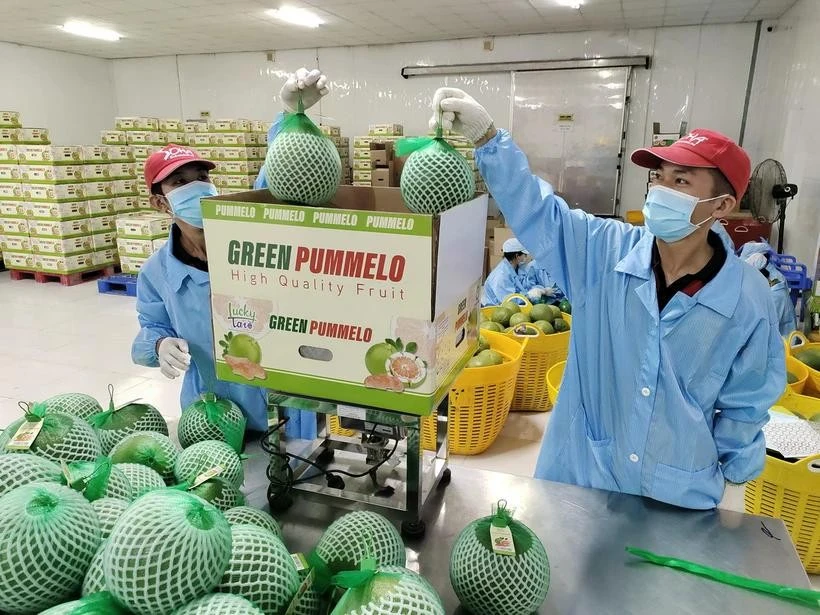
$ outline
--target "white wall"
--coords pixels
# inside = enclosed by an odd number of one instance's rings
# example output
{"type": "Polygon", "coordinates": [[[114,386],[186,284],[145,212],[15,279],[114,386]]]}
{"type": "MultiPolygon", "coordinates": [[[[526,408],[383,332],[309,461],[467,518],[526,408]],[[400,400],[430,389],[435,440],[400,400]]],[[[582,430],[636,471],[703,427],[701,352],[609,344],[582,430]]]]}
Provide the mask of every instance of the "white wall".
{"type": "Polygon", "coordinates": [[[111,127],[116,113],[111,62],[103,59],[0,42],[0,64],[3,68],[4,85],[0,89],[0,109],[21,111],[24,126],[49,128],[52,142],[56,144],[83,144],[98,143],[101,130],[111,127]]]}
{"type": "MultiPolygon", "coordinates": [[[[692,127],[710,127],[738,139],[754,36],[754,24],[551,34],[496,38],[494,52],[485,52],[479,39],[398,45],[327,48],[278,52],[271,63],[262,52],[114,60],[115,94],[118,114],[197,117],[201,111],[210,111],[213,116],[271,118],[278,111],[277,94],[284,75],[300,66],[319,66],[331,78],[334,90],[318,111],[325,123],[341,126],[344,135],[364,134],[370,121],[403,122],[407,134],[426,132],[432,94],[439,85],[450,84],[464,88],[486,105],[500,127],[510,126],[510,74],[496,74],[402,79],[400,69],[406,65],[470,63],[645,54],[654,56],[651,70],[636,69],[627,136],[628,150],[645,145],[651,138],[652,122],[661,122],[664,130],[676,131],[684,119],[692,127]]],[[[622,210],[641,208],[647,174],[629,164],[625,170],[622,210]]]]}
{"type": "Polygon", "coordinates": [[[818,239],[820,232],[820,168],[817,163],[816,149],[820,143],[820,55],[820,3],[815,0],[801,0],[777,22],[773,24],[774,30],[770,33],[763,27],[759,57],[750,107],[747,146],[755,163],[769,157],[782,161],[790,182],[799,185],[798,197],[788,206],[783,250],[794,255],[814,271],[817,265],[818,239]]]}

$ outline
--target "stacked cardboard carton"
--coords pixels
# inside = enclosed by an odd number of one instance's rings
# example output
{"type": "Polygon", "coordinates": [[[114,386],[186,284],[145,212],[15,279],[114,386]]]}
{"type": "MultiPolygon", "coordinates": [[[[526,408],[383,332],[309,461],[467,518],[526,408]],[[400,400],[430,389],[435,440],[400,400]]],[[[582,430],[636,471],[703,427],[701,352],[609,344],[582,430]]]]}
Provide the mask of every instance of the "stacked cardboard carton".
{"type": "MultiPolygon", "coordinates": [[[[22,187],[17,156],[17,145],[0,143],[0,251],[6,268],[23,269],[33,269],[34,265],[24,201],[22,199],[22,187]]],[[[7,121],[9,112],[0,112],[1,119],[7,121]]]]}
{"type": "Polygon", "coordinates": [[[198,151],[200,155],[216,164],[216,168],[211,173],[211,179],[221,194],[230,194],[250,190],[263,164],[267,148],[267,127],[263,122],[244,119],[217,119],[205,122],[197,120],[186,121],[185,126],[189,145],[198,151]]]}
{"type": "Polygon", "coordinates": [[[319,127],[323,134],[333,141],[339,153],[342,164],[342,184],[350,185],[351,181],[350,143],[349,138],[341,136],[341,128],[334,126],[319,125],[319,127]]]}
{"type": "Polygon", "coordinates": [[[353,138],[352,181],[353,186],[373,186],[373,160],[371,156],[371,146],[376,145],[393,144],[403,137],[403,127],[399,124],[370,124],[368,136],[357,136],[353,138]]]}
{"type": "Polygon", "coordinates": [[[171,225],[171,217],[158,212],[140,212],[131,214],[119,216],[116,221],[117,249],[123,273],[137,274],[150,256],[162,247],[167,241],[171,225]]]}

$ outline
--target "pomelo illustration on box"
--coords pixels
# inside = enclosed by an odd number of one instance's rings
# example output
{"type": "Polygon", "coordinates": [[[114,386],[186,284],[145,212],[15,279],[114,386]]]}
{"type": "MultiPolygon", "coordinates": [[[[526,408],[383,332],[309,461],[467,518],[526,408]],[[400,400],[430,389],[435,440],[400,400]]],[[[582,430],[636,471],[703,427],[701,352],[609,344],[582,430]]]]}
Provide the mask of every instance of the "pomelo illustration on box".
{"type": "Polygon", "coordinates": [[[279,204],[266,190],[204,200],[203,207],[211,283],[214,339],[218,378],[289,393],[420,414],[430,413],[477,346],[477,320],[486,218],[486,197],[482,196],[439,216],[411,213],[405,208],[398,190],[342,187],[334,198],[336,208],[279,204]]]}

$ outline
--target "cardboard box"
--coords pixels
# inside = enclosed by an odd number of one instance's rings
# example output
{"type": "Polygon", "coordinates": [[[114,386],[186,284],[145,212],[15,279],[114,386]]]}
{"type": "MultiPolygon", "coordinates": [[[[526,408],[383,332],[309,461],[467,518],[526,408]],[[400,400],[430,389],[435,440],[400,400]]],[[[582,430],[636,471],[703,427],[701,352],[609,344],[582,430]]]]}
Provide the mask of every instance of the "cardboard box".
{"type": "Polygon", "coordinates": [[[366,182],[370,182],[372,178],[372,171],[368,170],[364,170],[354,169],[352,173],[352,179],[355,181],[366,182]]]}
{"type": "Polygon", "coordinates": [[[260,146],[256,147],[252,147],[248,148],[248,155],[250,160],[259,160],[264,161],[266,157],[267,153],[267,146],[260,146]]]}
{"type": "Polygon", "coordinates": [[[261,363],[226,361],[218,350],[217,375],[221,379],[264,387],[297,395],[320,395],[327,399],[427,416],[446,395],[452,382],[476,349],[480,281],[482,274],[487,195],[481,195],[436,217],[409,213],[398,189],[340,187],[328,207],[305,207],[277,204],[267,189],[202,201],[211,285],[215,347],[226,334],[240,332],[255,338],[261,347],[261,363]],[[403,340],[405,352],[391,355],[396,370],[414,371],[416,378],[406,384],[393,376],[372,376],[370,370],[381,371],[390,353],[382,346],[386,338],[403,340]],[[374,347],[385,356],[375,359],[367,353],[374,347]]]}
{"type": "Polygon", "coordinates": [[[167,144],[184,145],[188,144],[188,134],[184,132],[180,131],[172,131],[164,133],[167,144]]]}
{"type": "Polygon", "coordinates": [[[244,119],[216,119],[208,121],[208,130],[211,132],[249,132],[251,129],[251,124],[250,120],[244,119]]]}
{"type": "Polygon", "coordinates": [[[27,220],[23,218],[4,218],[0,218],[0,234],[4,235],[12,235],[16,234],[25,235],[29,233],[29,224],[27,220]]]}
{"type": "Polygon", "coordinates": [[[120,179],[109,182],[111,193],[116,196],[123,196],[138,195],[138,185],[146,186],[144,182],[139,182],[135,179],[120,179]]]}
{"type": "Polygon", "coordinates": [[[370,136],[403,136],[403,126],[400,124],[392,124],[388,123],[386,124],[370,124],[368,132],[370,136]]]}
{"type": "Polygon", "coordinates": [[[0,143],[0,161],[5,163],[6,162],[16,163],[18,160],[17,145],[8,144],[4,143],[0,143]]]}
{"type": "Polygon", "coordinates": [[[23,188],[21,184],[15,183],[0,182],[0,200],[19,200],[23,198],[23,188]]]}
{"type": "Polygon", "coordinates": [[[358,147],[353,149],[353,157],[354,161],[363,159],[370,161],[370,151],[369,147],[365,148],[361,147],[358,147]]]}
{"type": "Polygon", "coordinates": [[[31,248],[33,253],[38,254],[61,255],[67,255],[90,252],[93,249],[92,238],[88,235],[65,239],[63,238],[53,238],[31,237],[31,248]]]}
{"type": "Polygon", "coordinates": [[[213,146],[230,146],[230,147],[251,145],[247,138],[246,133],[217,133],[208,135],[211,137],[210,144],[213,146]]]}
{"type": "Polygon", "coordinates": [[[33,271],[35,267],[35,259],[34,255],[28,252],[16,252],[3,250],[3,260],[6,267],[10,269],[33,271]]]}
{"type": "Polygon", "coordinates": [[[83,161],[83,146],[62,146],[40,145],[21,145],[17,147],[18,161],[21,163],[50,163],[55,165],[68,164],[77,164],[83,161]]]}
{"type": "MultiPolygon", "coordinates": [[[[135,196],[122,196],[113,198],[116,213],[123,213],[132,212],[139,208],[139,199],[135,196]]],[[[90,204],[89,211],[92,211],[92,206],[90,204]]]]}
{"type": "Polygon", "coordinates": [[[356,170],[371,170],[374,168],[372,160],[369,158],[355,158],[352,164],[352,168],[356,170]]]}
{"type": "Polygon", "coordinates": [[[56,220],[70,220],[88,217],[89,213],[88,201],[72,201],[63,203],[35,202],[27,203],[26,207],[28,216],[33,219],[56,220]]]}
{"type": "Polygon", "coordinates": [[[515,237],[515,236],[511,228],[505,227],[497,227],[493,229],[493,238],[495,243],[499,250],[501,251],[503,243],[507,240],[515,237]]]}
{"type": "Polygon", "coordinates": [[[102,197],[110,197],[114,196],[113,188],[112,186],[113,182],[109,181],[90,181],[84,184],[84,192],[86,197],[90,199],[102,197]]]}
{"type": "Polygon", "coordinates": [[[87,145],[82,147],[82,159],[85,164],[103,164],[109,162],[109,146],[105,145],[87,145]]]}
{"type": "Polygon", "coordinates": [[[26,204],[19,201],[0,201],[0,218],[7,217],[26,217],[26,204]]]}
{"type": "Polygon", "coordinates": [[[0,164],[0,182],[14,182],[19,183],[21,179],[21,172],[19,166],[16,164],[0,164]]]}
{"type": "Polygon", "coordinates": [[[118,237],[137,239],[153,239],[166,237],[170,231],[171,223],[171,217],[163,214],[156,213],[141,213],[128,216],[118,216],[116,222],[116,226],[118,237]]]}
{"type": "Polygon", "coordinates": [[[341,130],[339,127],[335,126],[320,125],[319,128],[323,134],[329,137],[341,137],[341,130]]]}
{"type": "Polygon", "coordinates": [[[24,127],[19,129],[19,133],[18,142],[22,144],[50,144],[49,131],[47,128],[28,128],[24,127]]]}
{"type": "Polygon", "coordinates": [[[17,128],[21,127],[21,120],[20,113],[16,111],[0,111],[0,127],[17,128]]]}
{"type": "Polygon", "coordinates": [[[160,118],[158,121],[158,128],[160,131],[173,132],[184,132],[184,125],[182,120],[173,118],[160,118]]]}
{"type": "Polygon", "coordinates": [[[110,215],[117,213],[116,204],[116,198],[111,198],[93,199],[87,200],[87,216],[110,215]]]}
{"type": "Polygon", "coordinates": [[[64,274],[80,272],[90,270],[94,268],[93,256],[91,252],[83,254],[67,255],[62,256],[38,254],[34,256],[35,268],[39,271],[46,273],[64,274]]]}
{"type": "Polygon", "coordinates": [[[100,267],[117,264],[119,261],[119,256],[115,248],[111,247],[106,247],[99,249],[95,249],[92,255],[92,261],[95,266],[100,267]]]}
{"type": "Polygon", "coordinates": [[[78,183],[83,181],[84,170],[82,165],[76,164],[63,165],[43,164],[24,164],[19,167],[21,181],[24,183],[46,183],[50,184],[69,183],[78,183]]]}
{"type": "Polygon", "coordinates": [[[350,184],[351,185],[357,187],[372,187],[371,181],[370,180],[366,181],[358,180],[352,180],[350,184]]]}
{"type": "Polygon", "coordinates": [[[215,138],[215,135],[211,135],[210,133],[187,133],[187,144],[194,147],[205,146],[210,146],[212,142],[212,137],[215,138]]]}
{"type": "Polygon", "coordinates": [[[103,215],[101,216],[96,216],[88,218],[90,233],[117,231],[116,230],[116,221],[117,217],[114,215],[103,215]]]}
{"type": "Polygon", "coordinates": [[[248,175],[228,175],[212,174],[211,179],[215,186],[222,188],[242,188],[246,190],[252,188],[254,178],[248,175]]]}
{"type": "Polygon", "coordinates": [[[85,197],[85,184],[75,183],[67,184],[22,184],[23,197],[29,200],[36,201],[45,201],[54,202],[83,200],[85,197]]]}
{"type": "Polygon", "coordinates": [[[0,143],[13,144],[19,143],[20,139],[20,128],[0,128],[0,143]]]}
{"type": "Polygon", "coordinates": [[[127,144],[126,131],[104,130],[101,133],[101,143],[108,145],[119,145],[117,144],[125,145],[127,144]]]}
{"type": "Polygon", "coordinates": [[[211,158],[214,160],[221,160],[226,161],[233,160],[246,161],[251,159],[250,153],[250,149],[246,147],[240,147],[225,147],[213,148],[211,152],[211,158]]]}
{"type": "Polygon", "coordinates": [[[106,145],[107,157],[110,162],[133,162],[135,159],[133,148],[127,145],[106,145]]]}
{"type": "Polygon", "coordinates": [[[167,138],[164,133],[156,131],[129,131],[127,134],[127,140],[129,145],[148,145],[163,146],[167,144],[167,138]]]}
{"type": "Polygon", "coordinates": [[[383,188],[390,187],[394,187],[396,184],[394,176],[394,171],[392,163],[388,168],[382,168],[374,169],[371,174],[371,185],[374,187],[379,187],[383,188]]]}
{"type": "Polygon", "coordinates": [[[153,254],[155,251],[153,240],[149,239],[132,239],[120,238],[117,243],[117,248],[121,256],[130,256],[147,257],[153,254]]]}
{"type": "Polygon", "coordinates": [[[123,273],[132,274],[138,274],[142,267],[149,258],[142,257],[126,256],[120,255],[120,265],[123,273]]]}
{"type": "Polygon", "coordinates": [[[160,146],[139,144],[130,146],[135,160],[143,160],[147,159],[150,155],[162,149],[163,148],[160,146]]]}
{"type": "Polygon", "coordinates": [[[393,143],[389,142],[385,143],[371,142],[370,147],[370,159],[374,168],[379,167],[387,167],[389,163],[393,161],[394,157],[393,143]]]}
{"type": "Polygon", "coordinates": [[[68,238],[88,235],[90,232],[88,218],[83,219],[65,220],[60,221],[54,220],[48,220],[32,219],[28,221],[29,233],[32,237],[59,238],[68,238]]]}
{"type": "Polygon", "coordinates": [[[140,116],[115,117],[115,126],[117,130],[130,131],[157,131],[159,128],[159,120],[156,118],[140,116]]]}
{"type": "Polygon", "coordinates": [[[204,119],[191,119],[189,120],[185,120],[183,126],[183,131],[186,133],[208,132],[208,120],[204,119]]]}
{"type": "Polygon", "coordinates": [[[249,171],[249,161],[215,161],[216,167],[212,173],[217,174],[225,174],[248,175],[249,171]]]}
{"type": "Polygon", "coordinates": [[[94,250],[98,250],[110,248],[116,250],[118,238],[117,237],[116,231],[108,231],[106,232],[95,233],[91,235],[92,243],[94,250]]]}
{"type": "Polygon", "coordinates": [[[5,252],[7,251],[24,252],[31,253],[31,239],[29,235],[4,235],[0,234],[0,249],[5,252]]]}

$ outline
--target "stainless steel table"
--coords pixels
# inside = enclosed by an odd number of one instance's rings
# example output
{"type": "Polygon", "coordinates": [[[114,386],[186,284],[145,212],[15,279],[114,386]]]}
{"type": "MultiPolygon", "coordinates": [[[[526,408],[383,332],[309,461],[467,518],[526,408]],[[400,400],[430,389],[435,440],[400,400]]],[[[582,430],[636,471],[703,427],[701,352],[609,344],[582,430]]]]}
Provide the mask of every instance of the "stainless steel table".
{"type": "MultiPolygon", "coordinates": [[[[623,552],[627,545],[695,561],[736,573],[783,584],[809,588],[810,584],[782,521],[725,511],[685,511],[642,498],[455,466],[452,470],[452,484],[434,494],[427,516],[427,535],[421,543],[408,543],[408,567],[422,573],[439,590],[448,614],[462,613],[449,581],[449,553],[458,534],[471,520],[489,514],[492,503],[504,497],[517,507],[515,517],[528,525],[544,542],[551,562],[551,584],[547,600],[538,614],[582,615],[773,614],[782,615],[818,613],[808,607],[721,584],[678,571],[642,562],[623,552]]],[[[347,511],[297,497],[294,506],[279,518],[290,550],[309,552],[332,521],[347,511]]],[[[249,471],[249,505],[267,508],[263,465],[266,461],[257,457],[249,471]]],[[[352,509],[363,509],[363,505],[351,502],[352,509]]]]}

